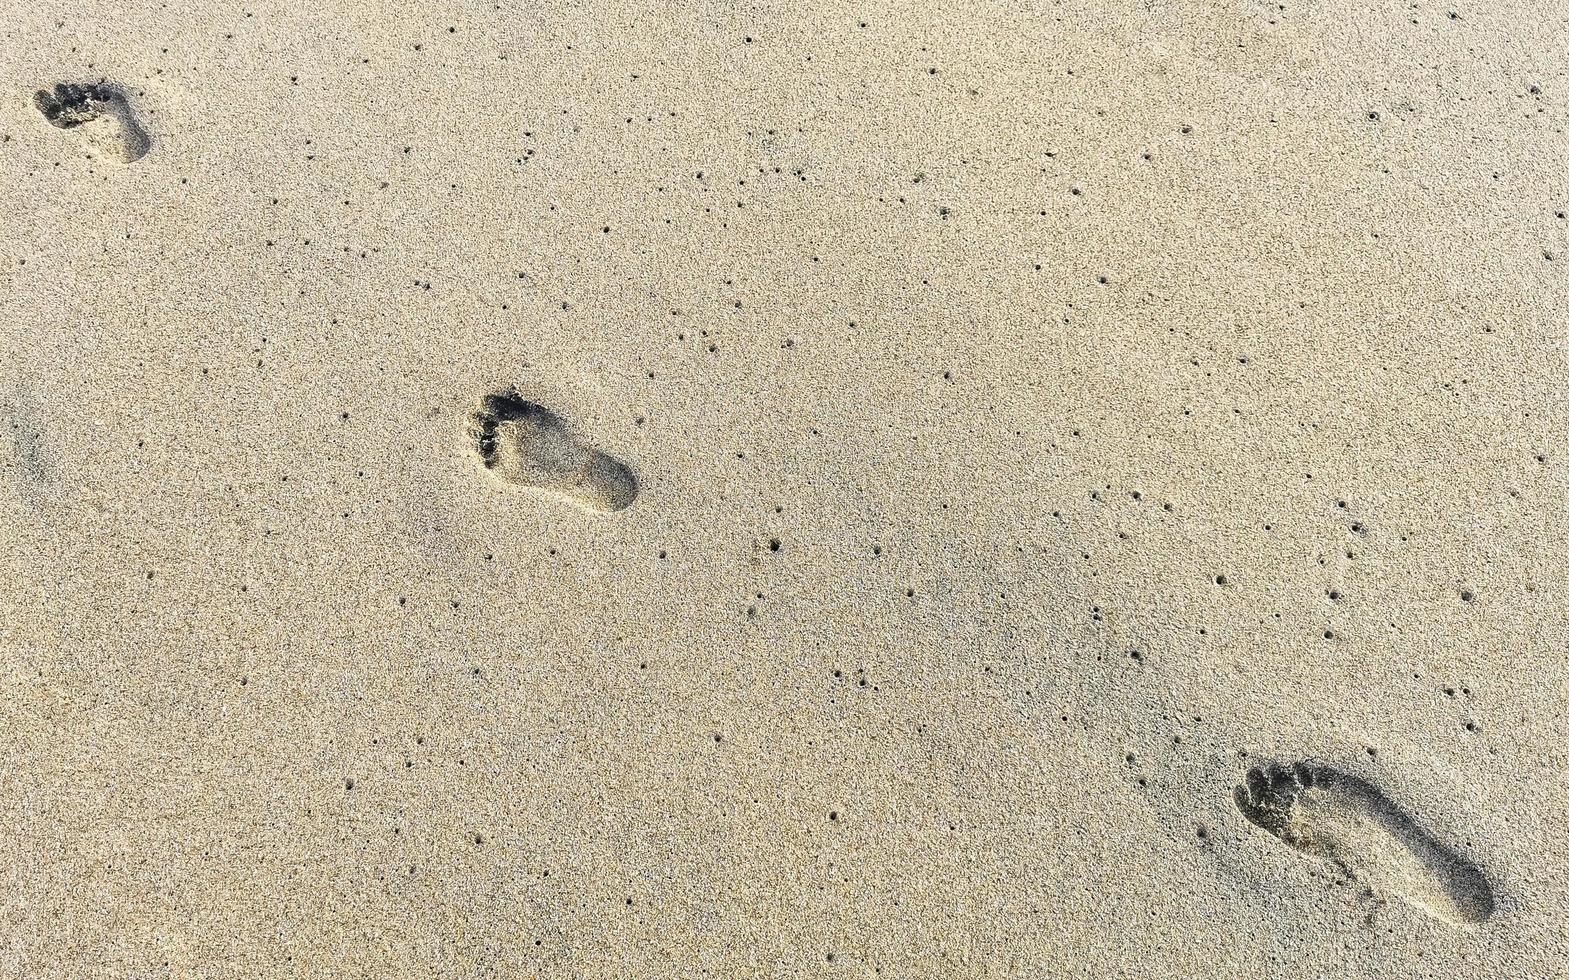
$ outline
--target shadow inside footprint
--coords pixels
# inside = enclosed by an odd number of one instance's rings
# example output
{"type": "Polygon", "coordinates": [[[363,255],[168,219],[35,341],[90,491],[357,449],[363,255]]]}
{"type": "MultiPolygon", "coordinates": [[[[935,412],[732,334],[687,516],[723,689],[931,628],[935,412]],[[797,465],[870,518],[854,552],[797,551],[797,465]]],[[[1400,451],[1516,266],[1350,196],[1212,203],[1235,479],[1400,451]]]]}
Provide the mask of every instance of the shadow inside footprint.
{"type": "Polygon", "coordinates": [[[151,144],[150,138],[137,122],[124,94],[117,86],[106,82],[79,84],[62,81],[51,90],[38,90],[34,96],[34,105],[51,125],[63,129],[86,127],[83,131],[88,134],[88,142],[105,155],[122,163],[131,163],[146,155],[151,144]]]}
{"type": "Polygon", "coordinates": [[[547,408],[522,398],[513,388],[501,393],[488,395],[470,415],[469,431],[483,464],[502,479],[519,487],[547,492],[592,511],[604,513],[622,510],[632,505],[639,491],[636,476],[624,463],[576,437],[564,420],[547,408]]]}
{"type": "Polygon", "coordinates": [[[1297,851],[1334,864],[1371,887],[1385,889],[1434,916],[1452,923],[1479,923],[1490,917],[1494,908],[1493,890],[1480,868],[1438,840],[1370,782],[1320,762],[1296,763],[1253,767],[1233,793],[1237,808],[1249,822],[1267,831],[1297,851]]]}

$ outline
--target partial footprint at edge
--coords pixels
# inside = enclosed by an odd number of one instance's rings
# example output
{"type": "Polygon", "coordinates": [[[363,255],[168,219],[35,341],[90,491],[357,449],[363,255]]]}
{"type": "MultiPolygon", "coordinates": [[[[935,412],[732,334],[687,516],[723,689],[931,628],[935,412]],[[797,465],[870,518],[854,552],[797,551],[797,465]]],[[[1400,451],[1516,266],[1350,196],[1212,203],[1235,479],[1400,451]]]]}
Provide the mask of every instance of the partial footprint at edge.
{"type": "Polygon", "coordinates": [[[592,511],[606,513],[628,508],[638,495],[638,479],[625,464],[576,437],[565,421],[545,407],[523,399],[514,388],[486,396],[470,416],[469,430],[482,461],[491,472],[515,486],[549,493],[592,511]]]}
{"type": "Polygon", "coordinates": [[[1446,922],[1469,925],[1486,921],[1495,909],[1492,887],[1478,867],[1432,836],[1371,783],[1322,763],[1300,762],[1291,764],[1253,767],[1233,793],[1236,805],[1246,819],[1302,853],[1333,864],[1376,891],[1383,890],[1446,922]]]}
{"type": "Polygon", "coordinates": [[[138,123],[123,92],[115,85],[105,82],[81,84],[63,82],[55,85],[53,91],[39,89],[34,96],[34,104],[50,124],[61,129],[82,129],[88,142],[106,156],[122,163],[132,163],[144,156],[150,147],[151,139],[138,123]]]}

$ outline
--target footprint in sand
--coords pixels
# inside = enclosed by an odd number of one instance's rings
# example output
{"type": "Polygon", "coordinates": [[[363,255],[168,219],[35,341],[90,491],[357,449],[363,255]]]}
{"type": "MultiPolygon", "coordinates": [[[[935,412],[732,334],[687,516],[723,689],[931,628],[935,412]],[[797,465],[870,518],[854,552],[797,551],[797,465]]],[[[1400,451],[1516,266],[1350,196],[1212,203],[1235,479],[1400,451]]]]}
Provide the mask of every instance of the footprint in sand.
{"type": "Polygon", "coordinates": [[[627,465],[576,437],[564,420],[548,409],[522,398],[513,388],[504,392],[486,396],[469,416],[469,432],[487,469],[510,484],[551,494],[590,511],[606,513],[629,508],[638,494],[638,481],[627,465]]]}
{"type": "Polygon", "coordinates": [[[1368,781],[1317,762],[1299,763],[1253,767],[1234,793],[1236,805],[1246,819],[1302,853],[1337,866],[1372,889],[1387,892],[1444,921],[1463,925],[1484,922],[1494,910],[1493,890],[1479,868],[1435,838],[1368,781]]]}
{"type": "Polygon", "coordinates": [[[82,84],[64,82],[55,85],[52,91],[40,90],[35,93],[34,104],[52,126],[64,129],[81,128],[89,144],[109,158],[124,163],[134,162],[146,154],[151,144],[150,138],[137,122],[125,96],[118,87],[106,82],[82,84]]]}

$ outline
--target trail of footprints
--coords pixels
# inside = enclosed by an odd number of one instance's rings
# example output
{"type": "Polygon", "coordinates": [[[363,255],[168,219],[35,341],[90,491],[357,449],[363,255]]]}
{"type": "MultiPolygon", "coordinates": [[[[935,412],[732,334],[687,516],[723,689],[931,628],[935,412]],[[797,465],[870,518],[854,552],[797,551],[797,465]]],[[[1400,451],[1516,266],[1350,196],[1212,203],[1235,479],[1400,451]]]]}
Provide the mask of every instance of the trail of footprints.
{"type": "Polygon", "coordinates": [[[511,485],[550,494],[592,512],[606,513],[623,510],[631,505],[638,495],[638,479],[626,464],[577,437],[563,419],[545,407],[523,399],[514,388],[486,396],[469,416],[469,431],[482,462],[494,474],[511,485]]]}
{"type": "Polygon", "coordinates": [[[127,164],[143,158],[150,148],[151,139],[138,123],[123,92],[117,86],[107,82],[81,84],[61,82],[51,90],[40,90],[35,93],[34,104],[50,124],[60,129],[81,129],[88,143],[108,158],[127,164]]]}
{"type": "Polygon", "coordinates": [[[1473,925],[1487,920],[1495,908],[1492,888],[1481,869],[1434,837],[1370,782],[1316,761],[1253,767],[1234,791],[1235,804],[1246,819],[1304,855],[1335,865],[1370,888],[1391,894],[1445,922],[1473,925]]]}
{"type": "MultiPolygon", "coordinates": [[[[1495,904],[1491,886],[1481,869],[1435,838],[1371,783],[1323,763],[1300,762],[1253,767],[1234,791],[1234,802],[1244,818],[1302,854],[1333,865],[1371,888],[1392,894],[1445,922],[1477,924],[1490,918],[1495,904]]],[[[559,415],[509,389],[484,396],[469,416],[468,431],[484,467],[508,485],[554,496],[591,512],[609,513],[627,509],[638,497],[639,481],[626,464],[577,436],[559,415]]],[[[35,93],[34,103],[47,121],[59,129],[81,129],[90,145],[109,158],[127,164],[143,158],[152,144],[119,87],[107,82],[81,84],[64,82],[35,93]]]]}

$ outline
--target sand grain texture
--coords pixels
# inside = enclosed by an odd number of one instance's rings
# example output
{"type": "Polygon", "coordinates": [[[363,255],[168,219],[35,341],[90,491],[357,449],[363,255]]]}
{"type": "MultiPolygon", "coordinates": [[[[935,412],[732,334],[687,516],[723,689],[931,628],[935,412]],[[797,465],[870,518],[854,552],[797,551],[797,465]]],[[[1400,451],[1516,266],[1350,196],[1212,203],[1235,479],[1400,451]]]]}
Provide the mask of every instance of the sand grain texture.
{"type": "Polygon", "coordinates": [[[1565,629],[1569,407],[1563,398],[1569,33],[1562,5],[1150,4],[493,4],[43,5],[0,0],[0,765],[0,977],[1556,977],[1569,959],[1565,629]],[[1302,786],[1302,760],[1367,793],[1302,786]],[[62,129],[89,88],[112,113],[62,129]]]}

